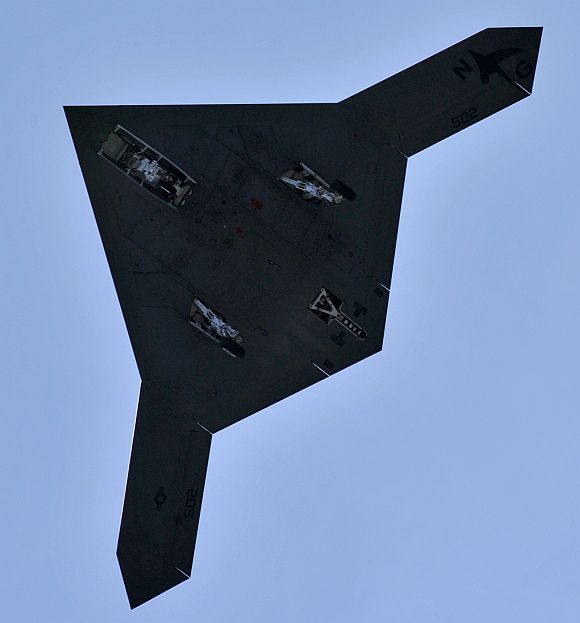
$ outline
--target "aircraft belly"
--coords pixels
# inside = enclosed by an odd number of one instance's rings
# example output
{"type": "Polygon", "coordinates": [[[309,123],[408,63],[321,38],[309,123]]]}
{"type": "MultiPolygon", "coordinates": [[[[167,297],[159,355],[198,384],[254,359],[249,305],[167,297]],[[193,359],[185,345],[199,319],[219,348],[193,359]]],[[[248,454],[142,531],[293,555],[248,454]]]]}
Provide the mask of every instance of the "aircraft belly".
{"type": "MultiPolygon", "coordinates": [[[[234,152],[197,125],[187,129],[169,125],[163,136],[176,132],[172,156],[187,169],[187,162],[206,162],[204,170],[191,166],[188,173],[199,178],[190,207],[177,213],[136,187],[125,176],[106,170],[108,183],[91,190],[96,211],[108,223],[102,227],[119,257],[120,268],[114,274],[130,272],[131,291],[127,324],[134,335],[136,326],[141,337],[132,341],[146,343],[148,352],[140,366],[144,378],[154,378],[176,387],[197,409],[198,422],[214,431],[280,399],[381,349],[390,277],[406,159],[394,149],[378,150],[362,133],[351,137],[335,123],[331,129],[319,128],[310,133],[314,146],[335,135],[334,149],[324,157],[321,148],[305,153],[321,171],[339,170],[358,193],[355,200],[344,205],[310,205],[290,191],[268,171],[253,166],[249,157],[234,152]],[[247,355],[243,362],[233,360],[187,323],[190,304],[195,296],[211,302],[244,337],[247,355]],[[355,302],[365,312],[358,321],[369,336],[362,343],[335,323],[326,326],[308,310],[308,305],[323,286],[329,288],[344,300],[347,314],[355,302]],[[236,410],[229,409],[218,396],[236,403],[236,410]],[[244,387],[244,398],[235,396],[239,388],[244,387]],[[198,151],[197,160],[191,157],[192,148],[198,151]]],[[[283,129],[276,133],[248,127],[240,132],[244,146],[252,136],[254,159],[258,142],[263,152],[271,154],[276,144],[299,158],[297,140],[283,129]]],[[[105,128],[95,132],[95,137],[105,134],[105,128]]]]}

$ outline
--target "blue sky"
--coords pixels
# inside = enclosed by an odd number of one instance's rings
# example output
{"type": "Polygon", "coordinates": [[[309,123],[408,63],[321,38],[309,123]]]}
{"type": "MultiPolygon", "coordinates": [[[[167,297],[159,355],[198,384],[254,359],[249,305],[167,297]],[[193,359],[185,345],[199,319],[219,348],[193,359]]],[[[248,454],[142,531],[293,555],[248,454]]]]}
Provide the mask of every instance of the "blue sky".
{"type": "Polygon", "coordinates": [[[404,2],[132,2],[105,2],[6,2],[1,10],[3,223],[0,238],[3,357],[0,363],[3,395],[1,452],[3,512],[1,516],[3,619],[20,622],[156,621],[350,623],[390,621],[401,623],[577,622],[580,615],[580,356],[580,217],[578,209],[578,6],[570,1],[404,2]],[[237,103],[338,101],[486,27],[539,25],[545,26],[533,96],[412,158],[408,166],[383,352],[214,436],[192,579],[130,613],[115,554],[139,385],[138,373],[62,109],[67,104],[237,103]]]}

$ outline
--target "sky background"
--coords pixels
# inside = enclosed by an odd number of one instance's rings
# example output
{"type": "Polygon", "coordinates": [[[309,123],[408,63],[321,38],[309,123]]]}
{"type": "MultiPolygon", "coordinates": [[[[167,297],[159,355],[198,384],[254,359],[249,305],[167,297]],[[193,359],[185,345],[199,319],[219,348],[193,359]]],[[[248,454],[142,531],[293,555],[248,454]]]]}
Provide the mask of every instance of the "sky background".
{"type": "Polygon", "coordinates": [[[28,623],[193,621],[207,623],[515,623],[577,623],[580,618],[580,256],[578,74],[580,8],[573,1],[378,1],[103,2],[5,2],[0,9],[2,226],[0,230],[2,431],[0,445],[2,620],[28,623]],[[192,579],[130,613],[115,553],[139,387],[138,372],[62,108],[66,105],[307,102],[337,102],[489,26],[545,26],[533,96],[409,159],[383,352],[213,436],[192,579]]]}

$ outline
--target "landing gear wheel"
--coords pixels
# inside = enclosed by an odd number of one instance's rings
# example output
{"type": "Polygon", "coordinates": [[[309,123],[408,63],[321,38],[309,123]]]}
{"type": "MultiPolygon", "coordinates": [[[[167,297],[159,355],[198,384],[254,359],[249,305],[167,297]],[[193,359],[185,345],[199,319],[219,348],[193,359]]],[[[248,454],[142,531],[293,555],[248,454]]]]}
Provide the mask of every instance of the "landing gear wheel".
{"type": "Polygon", "coordinates": [[[331,189],[340,194],[348,201],[353,201],[356,197],[356,193],[350,188],[340,181],[336,180],[331,184],[331,189]]]}
{"type": "Polygon", "coordinates": [[[245,350],[239,343],[232,339],[226,338],[220,338],[219,341],[220,348],[226,353],[231,356],[235,358],[243,358],[245,355],[245,350]]]}

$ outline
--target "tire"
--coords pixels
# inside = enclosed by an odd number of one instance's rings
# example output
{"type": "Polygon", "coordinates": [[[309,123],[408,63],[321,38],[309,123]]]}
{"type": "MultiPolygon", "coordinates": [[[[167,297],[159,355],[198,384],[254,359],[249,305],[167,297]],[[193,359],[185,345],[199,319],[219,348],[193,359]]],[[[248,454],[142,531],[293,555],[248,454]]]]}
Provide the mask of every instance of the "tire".
{"type": "Polygon", "coordinates": [[[245,350],[239,343],[232,339],[226,338],[221,338],[219,341],[220,348],[229,355],[236,358],[243,358],[245,355],[245,350]]]}
{"type": "Polygon", "coordinates": [[[356,193],[350,188],[337,179],[331,184],[331,189],[341,194],[345,199],[349,201],[353,201],[356,197],[356,193]]]}

